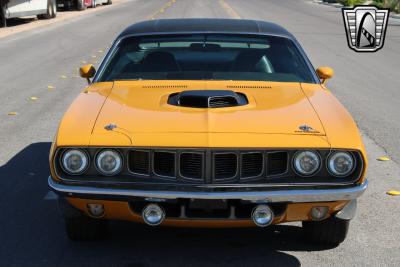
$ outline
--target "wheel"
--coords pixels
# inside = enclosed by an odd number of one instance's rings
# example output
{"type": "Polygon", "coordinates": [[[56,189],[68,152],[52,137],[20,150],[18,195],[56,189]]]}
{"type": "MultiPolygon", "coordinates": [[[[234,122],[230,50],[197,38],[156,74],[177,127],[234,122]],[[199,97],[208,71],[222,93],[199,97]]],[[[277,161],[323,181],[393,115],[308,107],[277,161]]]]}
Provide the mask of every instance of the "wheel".
{"type": "Polygon", "coordinates": [[[84,2],[84,0],[77,0],[77,10],[81,11],[86,9],[87,8],[84,2]]]}
{"type": "Polygon", "coordinates": [[[52,18],[55,18],[57,15],[57,4],[56,0],[52,0],[53,4],[52,6],[53,10],[53,14],[52,18]]]}
{"type": "Polygon", "coordinates": [[[338,219],[333,217],[322,221],[308,221],[302,222],[303,230],[307,238],[312,242],[325,245],[337,245],[343,242],[347,235],[349,227],[350,220],[344,220],[338,219]]]}
{"type": "Polygon", "coordinates": [[[96,219],[84,216],[80,216],[78,217],[64,217],[65,221],[65,227],[66,233],[70,240],[75,241],[90,241],[101,240],[105,238],[107,234],[108,229],[106,220],[96,219]]]}
{"type": "Polygon", "coordinates": [[[104,4],[107,5],[111,5],[112,4],[112,0],[106,0],[108,1],[104,4]]]}
{"type": "Polygon", "coordinates": [[[57,14],[57,7],[56,0],[48,0],[47,5],[47,13],[45,14],[37,15],[38,19],[48,19],[55,18],[57,14]]]}
{"type": "Polygon", "coordinates": [[[4,5],[2,1],[0,1],[0,28],[5,27],[6,27],[5,9],[5,2],[4,5]]]}

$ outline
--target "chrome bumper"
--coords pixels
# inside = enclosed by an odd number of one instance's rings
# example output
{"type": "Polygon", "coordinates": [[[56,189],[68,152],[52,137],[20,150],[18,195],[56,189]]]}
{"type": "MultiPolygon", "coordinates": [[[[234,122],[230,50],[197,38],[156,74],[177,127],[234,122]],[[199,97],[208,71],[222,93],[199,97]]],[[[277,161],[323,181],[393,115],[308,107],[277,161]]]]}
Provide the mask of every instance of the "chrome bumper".
{"type": "Polygon", "coordinates": [[[280,190],[266,191],[258,191],[212,192],[197,192],[175,191],[159,191],[141,190],[119,189],[114,189],[84,186],[67,185],[59,183],[48,177],[48,183],[51,189],[58,193],[65,194],[71,196],[83,196],[87,198],[94,197],[98,198],[102,196],[107,197],[138,197],[160,199],[176,199],[180,198],[191,199],[236,199],[255,202],[322,202],[327,201],[350,200],[358,198],[366,189],[369,181],[365,181],[363,184],[348,188],[328,189],[317,189],[313,190],[307,189],[280,190]]]}

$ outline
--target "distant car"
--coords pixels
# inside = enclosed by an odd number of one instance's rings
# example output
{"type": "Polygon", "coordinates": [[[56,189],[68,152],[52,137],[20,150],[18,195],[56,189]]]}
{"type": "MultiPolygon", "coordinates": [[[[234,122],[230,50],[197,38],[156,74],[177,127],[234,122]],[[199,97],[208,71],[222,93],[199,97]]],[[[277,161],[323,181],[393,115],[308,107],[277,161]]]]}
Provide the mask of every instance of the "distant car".
{"type": "Polygon", "coordinates": [[[104,236],[107,220],[125,220],[155,225],[190,227],[265,227],[272,224],[300,221],[308,238],[314,242],[339,244],[346,238],[350,220],[355,216],[357,198],[365,191],[368,183],[365,176],[367,161],[365,149],[355,122],[346,110],[325,86],[325,81],[333,76],[333,70],[323,66],[315,71],[297,40],[287,30],[275,24],[261,21],[217,19],[178,19],[147,21],[130,26],[119,35],[97,71],[90,64],[81,68],[79,73],[91,83],[75,100],[63,117],[51,149],[49,186],[59,195],[59,206],[64,216],[67,235],[73,240],[96,239],[104,236]]]}
{"type": "Polygon", "coordinates": [[[94,8],[96,5],[110,5],[112,4],[112,0],[92,0],[96,3],[93,4],[94,8]]]}
{"type": "Polygon", "coordinates": [[[103,4],[108,5],[112,4],[112,0],[57,0],[57,7],[61,9],[73,9],[80,10],[78,11],[84,10],[88,7],[92,7],[94,8],[98,5],[103,4]]]}
{"type": "Polygon", "coordinates": [[[55,18],[57,14],[57,9],[55,0],[0,0],[0,27],[6,27],[6,20],[12,18],[30,16],[36,16],[40,19],[48,19],[55,18]]]}

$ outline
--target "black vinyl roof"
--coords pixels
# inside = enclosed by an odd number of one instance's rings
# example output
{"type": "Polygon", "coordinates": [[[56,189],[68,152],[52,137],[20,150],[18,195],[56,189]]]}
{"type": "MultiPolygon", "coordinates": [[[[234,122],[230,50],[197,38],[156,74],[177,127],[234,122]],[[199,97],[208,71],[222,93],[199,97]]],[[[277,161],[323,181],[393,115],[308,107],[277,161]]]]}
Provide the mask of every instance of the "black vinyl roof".
{"type": "Polygon", "coordinates": [[[276,24],[269,22],[252,20],[226,19],[213,19],[195,18],[193,19],[165,19],[145,21],[133,24],[124,30],[119,36],[119,38],[130,35],[151,34],[165,34],[172,33],[176,34],[183,33],[229,33],[254,34],[273,35],[277,35],[289,38],[294,39],[293,35],[289,33],[286,29],[276,24]]]}

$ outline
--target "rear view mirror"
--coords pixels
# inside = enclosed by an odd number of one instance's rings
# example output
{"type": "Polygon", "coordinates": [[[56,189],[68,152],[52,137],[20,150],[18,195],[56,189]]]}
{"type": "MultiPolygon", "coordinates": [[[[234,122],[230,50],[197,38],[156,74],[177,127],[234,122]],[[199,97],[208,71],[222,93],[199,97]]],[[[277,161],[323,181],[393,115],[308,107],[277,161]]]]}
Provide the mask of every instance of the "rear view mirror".
{"type": "Polygon", "coordinates": [[[317,68],[316,72],[318,76],[321,80],[323,84],[327,81],[325,80],[332,78],[332,77],[334,74],[334,72],[332,68],[328,67],[321,67],[317,68]]]}
{"type": "Polygon", "coordinates": [[[80,75],[82,78],[86,78],[88,82],[89,84],[90,82],[90,78],[94,77],[96,71],[93,65],[92,64],[88,64],[83,66],[79,69],[80,75]]]}

